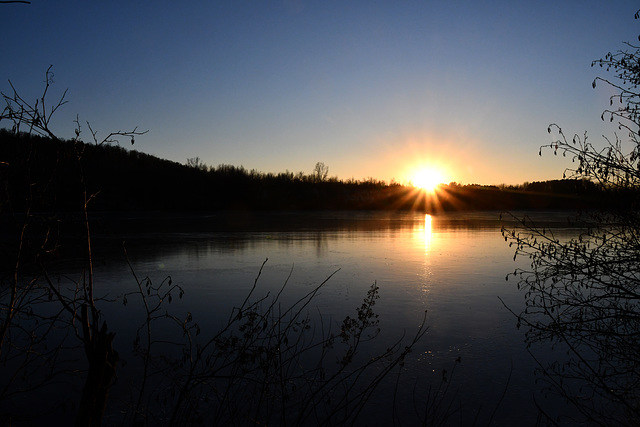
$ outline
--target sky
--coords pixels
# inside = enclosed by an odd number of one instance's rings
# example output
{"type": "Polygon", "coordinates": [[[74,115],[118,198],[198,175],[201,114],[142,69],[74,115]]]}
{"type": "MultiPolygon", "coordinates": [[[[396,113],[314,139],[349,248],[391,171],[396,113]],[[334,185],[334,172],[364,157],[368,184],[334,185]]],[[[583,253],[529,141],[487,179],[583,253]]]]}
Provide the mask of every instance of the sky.
{"type": "Polygon", "coordinates": [[[30,4],[1,4],[0,91],[11,94],[10,81],[23,97],[34,100],[42,93],[45,70],[53,64],[54,83],[48,94],[50,103],[67,89],[67,104],[57,111],[51,126],[60,137],[72,138],[76,116],[103,136],[114,130],[148,130],[132,147],[126,139],[120,145],[182,163],[197,156],[209,166],[229,164],[265,172],[311,172],[318,161],[329,167],[329,175],[344,179],[374,179],[409,183],[422,168],[439,168],[443,182],[492,185],[561,178],[571,161],[548,153],[538,157],[539,147],[552,141],[546,127],[555,122],[569,135],[587,133],[594,144],[605,144],[602,135],[611,136],[617,128],[601,122],[600,116],[613,92],[604,85],[590,86],[596,76],[608,76],[604,70],[591,66],[591,62],[638,39],[640,24],[633,16],[640,6],[631,1],[390,1],[299,1],[295,0],[215,1],[99,1],[32,0],[30,4]]]}

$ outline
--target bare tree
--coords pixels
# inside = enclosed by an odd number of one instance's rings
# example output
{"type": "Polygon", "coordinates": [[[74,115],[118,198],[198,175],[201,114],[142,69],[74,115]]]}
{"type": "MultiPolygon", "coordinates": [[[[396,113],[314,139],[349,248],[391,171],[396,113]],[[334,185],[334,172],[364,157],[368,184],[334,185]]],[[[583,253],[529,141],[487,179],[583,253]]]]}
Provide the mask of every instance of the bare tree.
{"type": "MultiPolygon", "coordinates": [[[[0,117],[0,122],[6,120],[12,122],[12,131],[16,133],[23,132],[45,136],[59,142],[59,139],[50,126],[52,118],[59,108],[67,103],[66,97],[67,91],[66,89],[59,100],[52,105],[48,105],[47,95],[50,87],[54,82],[53,66],[51,64],[45,72],[45,86],[41,95],[33,102],[29,102],[21,96],[9,80],[12,93],[7,94],[3,92],[0,93],[4,101],[5,106],[0,117]]],[[[88,121],[87,125],[90,130],[92,141],[97,145],[115,143],[119,142],[118,137],[125,137],[130,139],[132,145],[135,141],[135,136],[146,134],[149,131],[138,131],[136,127],[130,131],[123,131],[119,130],[108,134],[103,138],[99,139],[96,132],[92,130],[88,121]]],[[[82,142],[80,138],[82,130],[78,119],[76,119],[75,142],[82,142]]]]}
{"type": "Polygon", "coordinates": [[[127,299],[141,298],[147,308],[147,320],[138,331],[138,340],[145,358],[145,371],[160,373],[140,385],[138,403],[133,411],[134,419],[152,425],[165,424],[178,426],[211,423],[215,425],[245,425],[258,423],[264,425],[349,425],[355,422],[382,381],[401,364],[427,330],[423,323],[405,344],[400,339],[381,353],[362,358],[360,353],[380,332],[378,317],[373,310],[380,289],[374,283],[353,318],[347,316],[334,333],[335,325],[320,316],[312,316],[308,310],[312,301],[330,279],[332,275],[292,304],[285,305],[280,301],[288,282],[272,297],[268,294],[259,296],[257,287],[264,263],[249,293],[240,305],[231,309],[227,323],[218,331],[205,331],[189,313],[186,317],[167,316],[159,303],[165,294],[162,289],[171,287],[170,279],[156,287],[148,277],[138,281],[140,289],[127,295],[127,299]],[[170,330],[175,327],[176,335],[184,337],[184,342],[170,343],[180,349],[181,358],[172,359],[153,348],[167,345],[166,341],[154,338],[154,330],[170,330]],[[152,402],[165,402],[160,412],[152,402]]]}
{"type": "Polygon", "coordinates": [[[208,167],[207,164],[203,162],[200,158],[201,157],[195,157],[191,158],[188,158],[186,162],[187,166],[192,168],[204,171],[208,171],[208,167]]]}
{"type": "MultiPolygon", "coordinates": [[[[70,289],[62,288],[49,277],[45,264],[47,253],[55,251],[57,245],[56,218],[42,218],[40,214],[31,211],[27,200],[27,211],[16,216],[20,233],[18,237],[14,272],[8,286],[3,286],[1,295],[3,319],[0,325],[0,355],[17,356],[29,361],[25,355],[36,345],[51,349],[50,341],[55,335],[50,331],[56,327],[67,328],[67,333],[62,335],[65,341],[70,333],[78,337],[85,353],[88,368],[77,417],[76,425],[99,426],[106,406],[109,388],[114,381],[118,356],[112,345],[114,335],[110,333],[97,305],[98,299],[94,293],[94,283],[91,233],[88,213],[89,205],[95,194],[89,194],[83,178],[82,161],[84,145],[80,138],[82,133],[78,119],[72,144],[81,183],[82,226],[84,235],[85,260],[82,278],[70,289]],[[55,301],[58,307],[53,314],[42,314],[38,309],[51,301],[55,301]],[[25,343],[16,349],[14,336],[17,331],[24,331],[25,343]],[[23,268],[26,256],[35,259],[37,268],[23,268]],[[35,324],[42,329],[42,334],[36,334],[35,324]],[[44,236],[34,245],[34,236],[44,236]],[[31,252],[27,255],[25,247],[31,247],[31,252]]],[[[41,96],[31,103],[24,99],[9,81],[13,93],[8,94],[2,93],[5,106],[0,117],[0,121],[9,121],[15,134],[23,132],[48,137],[54,142],[62,142],[51,129],[50,123],[57,110],[66,103],[66,90],[57,102],[48,106],[47,94],[54,80],[51,65],[45,72],[45,86],[41,96]]],[[[119,136],[131,138],[146,133],[135,130],[111,132],[104,138],[99,140],[95,131],[91,130],[91,137],[96,145],[115,142],[119,136]]],[[[63,369],[57,364],[59,351],[51,350],[46,353],[48,360],[53,361],[48,374],[37,377],[40,382],[52,381],[63,369]]],[[[9,387],[15,383],[11,377],[5,386],[5,396],[15,392],[9,387]]],[[[21,366],[27,370],[33,368],[25,362],[21,366]]],[[[47,183],[33,183],[29,185],[41,184],[44,189],[47,183]]],[[[61,348],[59,343],[52,348],[61,348]]]]}
{"type": "Polygon", "coordinates": [[[322,162],[317,162],[314,168],[313,175],[313,180],[316,182],[323,182],[327,180],[329,170],[328,166],[327,166],[322,162]]]}
{"type": "Polygon", "coordinates": [[[640,213],[637,206],[640,199],[640,90],[639,46],[627,43],[627,50],[619,51],[593,63],[614,72],[611,78],[597,78],[593,83],[604,82],[619,92],[611,97],[610,108],[603,113],[602,120],[617,121],[618,132],[602,148],[592,145],[586,135],[569,137],[555,124],[549,126],[549,132],[557,135],[555,141],[540,148],[570,158],[576,165],[566,170],[564,175],[570,178],[587,179],[599,184],[610,198],[609,210],[585,213],[572,218],[571,223],[579,233],[576,238],[561,238],[543,224],[537,224],[527,217],[519,218],[520,226],[502,230],[505,240],[516,247],[515,256],[530,258],[529,268],[518,269],[512,274],[526,298],[526,309],[518,315],[518,325],[525,326],[527,343],[550,342],[567,348],[568,360],[540,366],[539,375],[559,394],[577,409],[585,421],[594,425],[637,425],[640,421],[640,278],[640,213]]]}

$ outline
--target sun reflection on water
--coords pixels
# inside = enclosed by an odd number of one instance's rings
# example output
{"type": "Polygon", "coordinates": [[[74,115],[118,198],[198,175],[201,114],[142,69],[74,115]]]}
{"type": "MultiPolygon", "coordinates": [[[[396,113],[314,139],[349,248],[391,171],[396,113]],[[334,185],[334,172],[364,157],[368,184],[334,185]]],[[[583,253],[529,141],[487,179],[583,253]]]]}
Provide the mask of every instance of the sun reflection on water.
{"type": "Polygon", "coordinates": [[[425,253],[428,253],[432,237],[432,219],[431,215],[427,214],[425,214],[424,225],[424,245],[425,253]]]}
{"type": "Polygon", "coordinates": [[[419,273],[422,291],[425,296],[430,293],[433,278],[432,275],[430,251],[432,250],[433,238],[432,230],[433,220],[432,216],[428,214],[425,214],[423,222],[419,222],[414,230],[415,248],[422,252],[420,264],[421,263],[420,273],[419,273]]]}

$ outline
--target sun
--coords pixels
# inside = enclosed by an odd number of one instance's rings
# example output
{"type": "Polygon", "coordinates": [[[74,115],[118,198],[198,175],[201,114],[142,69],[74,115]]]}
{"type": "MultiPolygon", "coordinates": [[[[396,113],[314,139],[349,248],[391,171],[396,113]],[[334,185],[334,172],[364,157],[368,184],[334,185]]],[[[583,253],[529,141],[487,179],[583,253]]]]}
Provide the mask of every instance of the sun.
{"type": "Polygon", "coordinates": [[[438,170],[434,168],[425,168],[418,171],[413,177],[412,182],[414,186],[428,192],[434,192],[440,184],[444,183],[444,177],[442,173],[438,170]]]}

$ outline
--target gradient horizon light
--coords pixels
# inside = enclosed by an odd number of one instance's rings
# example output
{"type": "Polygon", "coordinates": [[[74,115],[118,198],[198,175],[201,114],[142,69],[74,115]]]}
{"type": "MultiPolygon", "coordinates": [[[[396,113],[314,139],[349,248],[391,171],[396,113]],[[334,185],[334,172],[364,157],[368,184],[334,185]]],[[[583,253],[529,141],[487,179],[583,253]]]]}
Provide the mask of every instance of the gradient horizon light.
{"type": "Polygon", "coordinates": [[[617,128],[599,120],[613,90],[602,85],[592,90],[591,81],[607,72],[589,65],[609,52],[624,48],[623,42],[636,40],[640,27],[634,18],[635,2],[470,2],[464,1],[352,2],[287,0],[261,3],[236,1],[178,3],[160,0],[150,5],[136,2],[33,1],[29,4],[1,4],[4,39],[0,69],[0,91],[10,92],[9,79],[25,98],[33,101],[41,94],[45,69],[53,63],[54,81],[48,95],[52,102],[68,88],[67,103],[54,117],[53,128],[61,137],[72,137],[76,116],[101,134],[137,127],[150,132],[127,147],[182,163],[195,156],[209,165],[230,164],[264,172],[311,172],[318,161],[329,166],[329,175],[344,179],[375,179],[408,183],[421,164],[438,166],[449,180],[464,184],[517,184],[527,181],[559,179],[570,160],[537,155],[539,146],[552,142],[546,126],[557,122],[568,134],[588,132],[594,144],[604,143],[600,135],[612,135],[617,128]]]}

